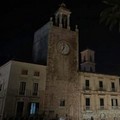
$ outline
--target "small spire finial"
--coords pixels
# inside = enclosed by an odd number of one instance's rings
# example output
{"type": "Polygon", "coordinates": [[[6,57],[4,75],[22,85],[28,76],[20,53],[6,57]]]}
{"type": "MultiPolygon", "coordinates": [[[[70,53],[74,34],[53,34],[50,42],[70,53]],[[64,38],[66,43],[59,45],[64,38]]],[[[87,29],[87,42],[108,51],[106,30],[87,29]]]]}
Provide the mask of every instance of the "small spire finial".
{"type": "Polygon", "coordinates": [[[50,17],[50,21],[54,20],[52,19],[54,18],[50,17]]]}
{"type": "Polygon", "coordinates": [[[66,6],[64,2],[63,1],[60,5],[60,7],[66,8],[66,6]]]}
{"type": "Polygon", "coordinates": [[[50,22],[52,26],[53,24],[53,19],[54,18],[50,17],[50,22]]]}
{"type": "Polygon", "coordinates": [[[78,25],[77,26],[76,24],[75,29],[78,33],[78,25]]]}

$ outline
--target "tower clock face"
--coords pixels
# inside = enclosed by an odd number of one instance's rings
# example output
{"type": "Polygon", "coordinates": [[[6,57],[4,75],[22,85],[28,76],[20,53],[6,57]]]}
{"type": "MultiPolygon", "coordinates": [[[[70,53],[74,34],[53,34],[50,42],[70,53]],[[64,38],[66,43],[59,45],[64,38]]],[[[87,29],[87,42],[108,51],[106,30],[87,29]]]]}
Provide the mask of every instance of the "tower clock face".
{"type": "Polygon", "coordinates": [[[67,55],[69,53],[70,49],[70,48],[68,44],[69,43],[67,43],[64,41],[59,41],[57,45],[57,50],[62,54],[67,55]]]}

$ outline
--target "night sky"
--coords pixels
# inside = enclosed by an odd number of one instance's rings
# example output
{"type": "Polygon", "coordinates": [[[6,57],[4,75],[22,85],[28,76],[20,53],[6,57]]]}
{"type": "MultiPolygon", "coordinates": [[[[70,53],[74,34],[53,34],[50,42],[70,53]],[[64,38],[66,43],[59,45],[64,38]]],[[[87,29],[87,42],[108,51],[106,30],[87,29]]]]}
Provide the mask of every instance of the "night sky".
{"type": "MultiPolygon", "coordinates": [[[[13,1],[8,0],[10,1],[4,1],[0,5],[1,5],[0,10],[0,30],[1,28],[0,37],[0,65],[1,65],[11,59],[29,62],[32,62],[32,47],[34,32],[38,29],[43,25],[48,22],[50,17],[54,15],[55,11],[56,11],[63,0],[27,0],[21,1],[23,0],[11,0],[13,1]]],[[[65,5],[72,11],[71,18],[71,25],[72,29],[74,29],[76,24],[79,26],[79,30],[80,50],[81,51],[87,48],[89,48],[93,50],[95,50],[96,62],[96,66],[97,72],[111,74],[120,74],[120,40],[120,34],[116,26],[111,32],[109,29],[104,23],[100,23],[100,12],[106,7],[102,2],[102,0],[64,0],[65,5]]]]}

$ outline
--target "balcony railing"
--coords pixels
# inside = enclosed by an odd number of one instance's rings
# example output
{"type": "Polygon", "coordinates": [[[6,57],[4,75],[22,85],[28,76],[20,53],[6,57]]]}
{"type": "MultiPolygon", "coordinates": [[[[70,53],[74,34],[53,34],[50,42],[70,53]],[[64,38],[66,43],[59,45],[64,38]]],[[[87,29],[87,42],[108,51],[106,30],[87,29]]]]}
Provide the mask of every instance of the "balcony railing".
{"type": "Polygon", "coordinates": [[[83,90],[91,90],[89,86],[85,86],[84,85],[83,90]]]}
{"type": "Polygon", "coordinates": [[[9,94],[19,96],[25,96],[28,97],[26,96],[31,97],[33,96],[34,97],[39,97],[40,95],[40,91],[34,91],[27,89],[25,91],[21,91],[14,89],[10,89],[9,92],[10,90],[9,94]]]}
{"type": "Polygon", "coordinates": [[[38,95],[38,91],[32,93],[33,96],[37,96],[38,95]]]}
{"type": "Polygon", "coordinates": [[[98,90],[101,91],[106,91],[106,89],[102,87],[99,87],[98,90]]]}
{"type": "Polygon", "coordinates": [[[25,91],[19,91],[19,95],[25,95],[25,91]]]}
{"type": "Polygon", "coordinates": [[[100,110],[104,110],[105,108],[105,106],[100,106],[100,110]]]}
{"type": "Polygon", "coordinates": [[[85,110],[91,110],[91,107],[89,106],[85,106],[85,110]]]}
{"type": "Polygon", "coordinates": [[[112,106],[112,109],[118,109],[120,107],[116,106],[112,106]]]}
{"type": "Polygon", "coordinates": [[[111,92],[116,92],[116,89],[115,88],[111,88],[111,92]]]}
{"type": "Polygon", "coordinates": [[[20,91],[19,90],[18,95],[27,96],[34,96],[38,97],[40,93],[40,91],[34,91],[30,90],[26,90],[24,91],[20,91]]]}

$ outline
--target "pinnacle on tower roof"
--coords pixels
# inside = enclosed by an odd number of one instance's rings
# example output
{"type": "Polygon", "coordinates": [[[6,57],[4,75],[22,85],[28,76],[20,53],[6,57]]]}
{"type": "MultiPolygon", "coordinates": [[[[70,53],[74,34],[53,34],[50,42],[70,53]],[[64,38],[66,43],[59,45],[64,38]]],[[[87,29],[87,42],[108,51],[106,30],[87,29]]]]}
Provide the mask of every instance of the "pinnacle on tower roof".
{"type": "Polygon", "coordinates": [[[61,3],[60,6],[61,7],[67,8],[66,7],[65,3],[61,3]]]}
{"type": "Polygon", "coordinates": [[[66,4],[62,2],[59,6],[60,6],[59,9],[64,9],[62,10],[70,11],[66,6],[66,4]]]}

